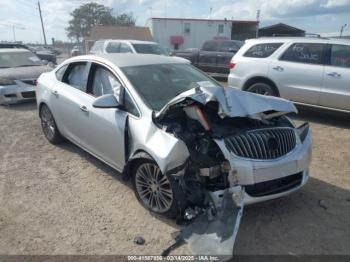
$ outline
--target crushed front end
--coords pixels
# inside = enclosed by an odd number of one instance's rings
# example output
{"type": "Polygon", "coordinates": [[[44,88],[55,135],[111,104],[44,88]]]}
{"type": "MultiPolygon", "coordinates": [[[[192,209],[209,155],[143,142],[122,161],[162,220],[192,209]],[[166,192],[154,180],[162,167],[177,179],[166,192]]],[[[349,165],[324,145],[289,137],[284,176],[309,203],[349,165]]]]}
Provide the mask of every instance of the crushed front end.
{"type": "Polygon", "coordinates": [[[297,128],[284,114],[297,111],[291,102],[281,99],[264,97],[237,90],[224,89],[217,87],[205,88],[199,87],[191,94],[184,94],[168,104],[155,118],[155,123],[163,130],[171,134],[185,143],[189,152],[189,158],[181,170],[173,174],[184,189],[188,203],[188,208],[184,213],[188,219],[194,219],[194,222],[184,229],[180,239],[190,245],[196,254],[232,254],[233,245],[244,205],[272,199],[286,195],[296,190],[305,184],[308,178],[312,141],[311,132],[307,123],[297,128]],[[223,225],[225,221],[230,236],[221,234],[223,225]],[[212,244],[205,245],[205,240],[212,244]],[[232,244],[231,248],[227,249],[232,244]]]}

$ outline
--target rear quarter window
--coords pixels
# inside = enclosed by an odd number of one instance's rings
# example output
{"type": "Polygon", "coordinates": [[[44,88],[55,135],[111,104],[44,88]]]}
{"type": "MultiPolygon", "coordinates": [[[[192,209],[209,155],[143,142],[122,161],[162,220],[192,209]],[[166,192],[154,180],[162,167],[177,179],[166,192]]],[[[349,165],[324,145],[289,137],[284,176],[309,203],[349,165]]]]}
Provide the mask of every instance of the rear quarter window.
{"type": "Polygon", "coordinates": [[[63,76],[68,66],[68,64],[67,64],[65,65],[64,65],[58,69],[55,73],[57,80],[62,81],[63,76]]]}
{"type": "Polygon", "coordinates": [[[244,54],[243,56],[245,57],[262,58],[266,58],[272,55],[283,43],[265,43],[263,44],[258,44],[254,45],[247,50],[244,54]]]}

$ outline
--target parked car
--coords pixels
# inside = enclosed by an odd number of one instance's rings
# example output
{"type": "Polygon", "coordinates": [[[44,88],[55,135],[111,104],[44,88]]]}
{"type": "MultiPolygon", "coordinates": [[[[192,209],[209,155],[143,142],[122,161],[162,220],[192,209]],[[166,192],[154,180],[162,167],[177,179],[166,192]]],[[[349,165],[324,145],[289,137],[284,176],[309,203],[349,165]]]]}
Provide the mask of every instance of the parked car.
{"type": "Polygon", "coordinates": [[[96,54],[103,53],[101,54],[116,53],[135,53],[150,54],[165,55],[169,55],[169,53],[161,47],[157,43],[148,41],[132,40],[100,40],[95,42],[90,51],[90,54],[96,54]]]}
{"type": "Polygon", "coordinates": [[[56,54],[50,50],[42,46],[28,46],[29,51],[30,50],[38,56],[41,60],[45,60],[54,64],[56,64],[56,54]]]}
{"type": "Polygon", "coordinates": [[[255,93],[282,97],[293,101],[297,103],[326,108],[345,111],[350,111],[350,40],[336,39],[310,38],[268,38],[249,40],[244,45],[232,59],[230,66],[231,70],[228,80],[230,86],[255,93]]]}
{"type": "Polygon", "coordinates": [[[17,102],[35,99],[35,87],[37,79],[41,73],[52,70],[52,68],[47,65],[43,65],[42,60],[33,53],[26,49],[14,48],[10,48],[8,49],[4,48],[0,50],[0,104],[12,104],[17,102]]]}
{"type": "Polygon", "coordinates": [[[212,76],[223,77],[227,77],[230,69],[229,64],[233,56],[240,48],[243,44],[243,42],[234,40],[211,40],[204,43],[201,49],[192,48],[180,51],[174,51],[172,55],[185,58],[189,60],[195,66],[212,76]]]}
{"type": "Polygon", "coordinates": [[[217,206],[224,195],[229,192],[236,192],[245,205],[284,196],[298,189],[305,184],[308,178],[311,149],[311,132],[307,123],[297,127],[284,115],[290,112],[297,112],[292,102],[283,99],[258,95],[231,88],[224,88],[217,82],[191,65],[186,59],[154,55],[124,54],[102,54],[70,58],[57,67],[54,71],[42,74],[38,80],[37,91],[37,101],[43,132],[49,142],[56,144],[66,138],[123,174],[124,179],[131,178],[134,186],[136,196],[142,205],[153,212],[171,217],[183,214],[187,207],[196,206],[209,208],[217,206]]]}
{"type": "Polygon", "coordinates": [[[82,55],[84,54],[84,47],[80,45],[77,45],[73,47],[71,51],[71,57],[82,55]]]}

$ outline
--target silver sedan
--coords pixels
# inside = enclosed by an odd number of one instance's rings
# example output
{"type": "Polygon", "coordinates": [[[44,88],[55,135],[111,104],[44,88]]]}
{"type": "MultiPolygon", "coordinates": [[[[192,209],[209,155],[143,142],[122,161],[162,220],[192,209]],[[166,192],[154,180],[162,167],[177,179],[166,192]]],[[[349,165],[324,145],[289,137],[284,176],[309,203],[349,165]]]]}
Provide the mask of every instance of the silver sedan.
{"type": "Polygon", "coordinates": [[[43,132],[48,140],[55,144],[67,139],[82,148],[121,173],[125,179],[132,179],[136,196],[142,205],[153,212],[172,217],[185,214],[189,217],[195,214],[194,210],[211,208],[217,210],[222,204],[223,197],[229,193],[238,206],[284,196],[298,189],[307,182],[311,152],[311,132],[307,123],[297,127],[284,115],[297,111],[292,103],[283,99],[258,95],[230,88],[223,87],[217,82],[189,64],[187,60],[181,58],[150,55],[126,54],[102,54],[98,56],[82,56],[69,59],[52,71],[41,75],[36,91],[38,106],[43,132]]]}

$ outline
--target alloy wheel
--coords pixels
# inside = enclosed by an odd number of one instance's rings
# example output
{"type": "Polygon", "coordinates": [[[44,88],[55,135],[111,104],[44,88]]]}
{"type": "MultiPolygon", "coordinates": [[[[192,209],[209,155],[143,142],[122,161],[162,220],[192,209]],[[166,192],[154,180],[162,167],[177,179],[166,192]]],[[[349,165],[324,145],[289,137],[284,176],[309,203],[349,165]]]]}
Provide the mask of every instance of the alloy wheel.
{"type": "Polygon", "coordinates": [[[135,175],[135,184],[137,192],[139,197],[146,206],[153,211],[159,213],[163,213],[169,210],[173,202],[173,193],[170,182],[167,176],[162,173],[157,165],[152,163],[142,163],[138,168],[135,175]]]}
{"type": "Polygon", "coordinates": [[[41,123],[45,136],[50,140],[54,138],[55,132],[55,126],[54,119],[50,111],[47,106],[43,106],[41,112],[41,123]]]}

